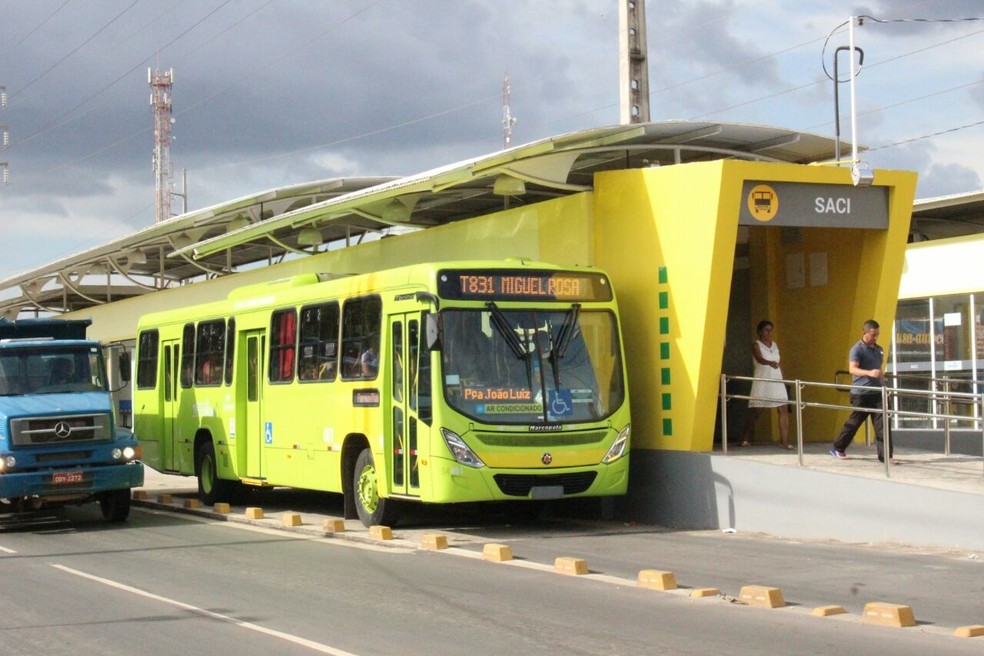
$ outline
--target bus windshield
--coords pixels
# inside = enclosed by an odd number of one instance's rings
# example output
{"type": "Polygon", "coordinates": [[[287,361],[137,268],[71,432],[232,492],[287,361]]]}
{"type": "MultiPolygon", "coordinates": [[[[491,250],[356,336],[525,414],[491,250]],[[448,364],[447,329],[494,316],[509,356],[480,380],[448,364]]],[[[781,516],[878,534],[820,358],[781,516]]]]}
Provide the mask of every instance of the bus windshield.
{"type": "Polygon", "coordinates": [[[615,316],[610,311],[584,311],[576,303],[564,309],[538,310],[502,309],[490,302],[485,310],[449,309],[442,312],[444,335],[442,351],[444,391],[448,404],[458,411],[481,422],[528,424],[550,423],[567,424],[599,421],[620,408],[624,398],[622,363],[615,316]]]}
{"type": "Polygon", "coordinates": [[[73,392],[102,391],[106,389],[106,379],[99,348],[80,346],[75,348],[27,348],[5,349],[0,356],[0,396],[35,394],[47,394],[73,392]]]}

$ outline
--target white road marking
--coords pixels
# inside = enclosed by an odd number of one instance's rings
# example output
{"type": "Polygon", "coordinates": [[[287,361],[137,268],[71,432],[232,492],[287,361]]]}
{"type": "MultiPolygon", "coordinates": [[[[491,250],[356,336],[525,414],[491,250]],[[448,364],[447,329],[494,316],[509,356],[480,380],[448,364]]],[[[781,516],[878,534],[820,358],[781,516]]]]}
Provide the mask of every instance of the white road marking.
{"type": "Polygon", "coordinates": [[[355,654],[317,642],[234,618],[152,593],[108,579],[90,574],[61,565],[52,562],[51,566],[64,572],[74,575],[149,599],[167,604],[202,616],[220,621],[306,647],[318,652],[338,656],[356,656],[355,654]]]}
{"type": "Polygon", "coordinates": [[[0,552],[8,554],[14,554],[18,553],[15,550],[0,546],[0,552]]]}

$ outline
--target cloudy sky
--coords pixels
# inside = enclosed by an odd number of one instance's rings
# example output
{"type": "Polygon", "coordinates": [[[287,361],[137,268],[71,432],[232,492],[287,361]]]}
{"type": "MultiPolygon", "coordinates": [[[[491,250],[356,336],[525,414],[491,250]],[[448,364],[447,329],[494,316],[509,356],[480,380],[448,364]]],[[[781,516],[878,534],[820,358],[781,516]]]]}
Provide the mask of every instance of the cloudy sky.
{"type": "MultiPolygon", "coordinates": [[[[0,0],[0,86],[7,88],[8,104],[0,113],[10,139],[0,156],[8,165],[9,184],[0,186],[1,279],[105,242],[154,223],[153,124],[147,69],[174,70],[171,158],[178,192],[186,170],[190,210],[274,187],[339,176],[410,174],[502,148],[502,82],[510,76],[514,145],[579,129],[618,124],[618,4],[609,0],[0,0]]],[[[652,120],[683,119],[771,125],[834,136],[833,50],[846,44],[849,15],[869,15],[854,36],[866,59],[857,81],[859,142],[872,149],[861,157],[873,167],[917,170],[920,198],[981,190],[984,170],[984,7],[979,0],[871,0],[863,4],[840,0],[649,0],[647,7],[652,120]]],[[[842,138],[850,139],[848,84],[840,85],[842,138]]],[[[849,59],[842,52],[839,67],[845,80],[849,59]]]]}

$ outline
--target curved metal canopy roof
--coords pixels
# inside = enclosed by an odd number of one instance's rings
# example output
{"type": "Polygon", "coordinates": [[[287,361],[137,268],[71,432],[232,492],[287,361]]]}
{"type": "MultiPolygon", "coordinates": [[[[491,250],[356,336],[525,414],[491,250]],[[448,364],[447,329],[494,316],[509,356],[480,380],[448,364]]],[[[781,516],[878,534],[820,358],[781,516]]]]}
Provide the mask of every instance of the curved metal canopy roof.
{"type": "Polygon", "coordinates": [[[406,177],[338,178],[274,189],[184,214],[108,243],[0,281],[0,293],[12,296],[0,302],[0,315],[12,318],[22,311],[66,312],[199,279],[230,274],[244,267],[295,256],[309,255],[330,247],[339,247],[394,228],[421,229],[501,211],[504,207],[530,204],[591,189],[596,172],[733,158],[806,164],[831,160],[836,152],[834,139],[767,126],[682,121],[595,128],[553,137],[406,177]],[[496,186],[512,182],[512,190],[496,186]]]}

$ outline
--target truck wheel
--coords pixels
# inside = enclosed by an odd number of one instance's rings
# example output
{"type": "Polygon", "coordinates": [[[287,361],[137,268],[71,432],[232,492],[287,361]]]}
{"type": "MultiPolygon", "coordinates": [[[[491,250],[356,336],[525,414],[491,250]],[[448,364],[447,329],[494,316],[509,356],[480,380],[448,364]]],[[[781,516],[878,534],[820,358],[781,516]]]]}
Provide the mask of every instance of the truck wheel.
{"type": "Polygon", "coordinates": [[[364,448],[358,457],[355,468],[353,484],[356,508],[360,519],[365,526],[382,525],[392,527],[397,521],[399,514],[399,508],[396,500],[380,497],[377,477],[372,454],[370,448],[364,448]]]}
{"type": "Polygon", "coordinates": [[[131,506],[131,489],[122,489],[120,490],[113,490],[102,494],[99,499],[101,511],[105,520],[112,522],[121,522],[127,520],[131,506]]]}

